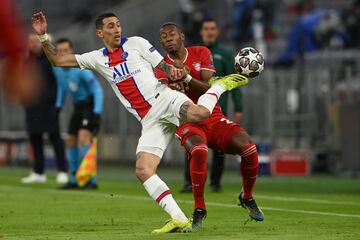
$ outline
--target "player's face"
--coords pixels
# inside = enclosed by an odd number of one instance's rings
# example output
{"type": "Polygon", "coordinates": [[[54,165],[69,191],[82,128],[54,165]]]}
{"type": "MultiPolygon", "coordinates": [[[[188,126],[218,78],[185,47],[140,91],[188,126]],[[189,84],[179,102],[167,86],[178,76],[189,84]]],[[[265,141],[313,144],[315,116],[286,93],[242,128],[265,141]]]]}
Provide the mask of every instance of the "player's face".
{"type": "Polygon", "coordinates": [[[102,29],[97,29],[96,32],[97,36],[101,38],[104,42],[106,46],[108,46],[112,48],[116,48],[120,45],[121,39],[121,31],[122,31],[119,19],[116,17],[109,17],[102,20],[104,24],[102,29]]]}
{"type": "Polygon", "coordinates": [[[29,49],[32,54],[39,55],[42,51],[42,46],[41,42],[40,42],[35,34],[29,34],[28,43],[29,49]]]}
{"type": "Polygon", "coordinates": [[[68,42],[57,43],[57,48],[59,55],[64,55],[73,54],[73,50],[68,42]]]}
{"type": "Polygon", "coordinates": [[[160,29],[160,43],[162,47],[166,52],[170,53],[174,53],[180,50],[183,46],[185,37],[183,33],[181,33],[179,29],[174,26],[166,26],[160,29]]]}
{"type": "Polygon", "coordinates": [[[207,22],[204,22],[202,26],[200,34],[201,34],[202,39],[203,43],[208,44],[213,44],[217,41],[219,34],[219,30],[216,23],[211,21],[207,22]]]}

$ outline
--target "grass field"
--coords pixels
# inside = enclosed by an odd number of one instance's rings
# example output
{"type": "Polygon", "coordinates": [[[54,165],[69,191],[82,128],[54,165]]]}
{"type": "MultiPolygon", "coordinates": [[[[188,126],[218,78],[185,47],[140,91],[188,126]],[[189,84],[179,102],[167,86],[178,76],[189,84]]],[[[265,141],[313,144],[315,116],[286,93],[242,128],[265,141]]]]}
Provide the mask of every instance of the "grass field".
{"type": "MultiPolygon", "coordinates": [[[[221,193],[211,193],[207,188],[206,197],[208,206],[208,216],[202,230],[188,234],[176,233],[159,236],[150,234],[151,230],[162,226],[168,217],[157,204],[149,198],[143,188],[134,177],[132,168],[124,167],[117,167],[100,171],[100,189],[89,191],[70,191],[58,190],[54,180],[54,173],[49,173],[50,180],[47,184],[26,186],[21,184],[19,180],[28,173],[28,169],[10,168],[0,168],[0,239],[142,239],[257,239],[347,239],[351,240],[360,239],[360,179],[341,179],[324,176],[304,178],[278,178],[260,177],[257,182],[256,197],[258,204],[262,207],[265,214],[265,221],[261,223],[251,222],[244,224],[247,218],[247,213],[236,205],[240,179],[236,173],[227,171],[223,182],[225,191],[221,193]]],[[[159,174],[168,184],[182,209],[190,217],[193,210],[191,195],[178,193],[182,183],[182,170],[160,169],[159,174]]]]}

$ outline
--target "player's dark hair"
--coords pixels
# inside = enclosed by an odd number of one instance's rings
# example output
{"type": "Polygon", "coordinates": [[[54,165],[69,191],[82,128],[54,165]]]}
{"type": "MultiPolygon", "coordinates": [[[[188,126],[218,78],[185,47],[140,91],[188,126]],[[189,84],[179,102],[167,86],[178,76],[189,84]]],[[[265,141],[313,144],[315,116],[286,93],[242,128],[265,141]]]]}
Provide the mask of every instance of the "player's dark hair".
{"type": "Polygon", "coordinates": [[[114,17],[119,18],[113,13],[105,13],[100,15],[99,15],[95,21],[95,25],[96,29],[102,29],[104,25],[103,20],[104,19],[110,17],[114,17]]]}
{"type": "Polygon", "coordinates": [[[183,32],[180,26],[177,24],[173,22],[167,22],[163,24],[162,24],[160,28],[161,29],[165,27],[169,27],[170,26],[174,27],[178,29],[178,31],[182,33],[183,32]]]}
{"type": "Polygon", "coordinates": [[[204,23],[210,22],[214,22],[217,26],[218,25],[217,21],[213,18],[209,17],[208,18],[204,18],[201,22],[201,29],[203,27],[204,23]]]}
{"type": "Polygon", "coordinates": [[[73,44],[72,44],[71,40],[70,40],[67,38],[61,38],[57,40],[56,43],[56,44],[67,43],[68,43],[71,48],[73,48],[73,44]]]}

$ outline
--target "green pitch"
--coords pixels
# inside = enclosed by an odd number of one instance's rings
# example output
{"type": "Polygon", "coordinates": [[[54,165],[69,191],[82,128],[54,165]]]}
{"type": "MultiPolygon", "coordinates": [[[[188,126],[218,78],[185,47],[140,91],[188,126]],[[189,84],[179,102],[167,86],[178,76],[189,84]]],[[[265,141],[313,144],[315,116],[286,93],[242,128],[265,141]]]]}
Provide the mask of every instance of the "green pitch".
{"type": "MultiPolygon", "coordinates": [[[[208,216],[201,231],[186,234],[176,233],[159,236],[150,234],[151,230],[162,226],[168,217],[157,204],[148,197],[145,191],[133,175],[134,168],[120,166],[100,171],[100,189],[88,191],[71,191],[57,190],[53,173],[49,175],[50,181],[43,185],[20,185],[20,178],[27,174],[29,170],[9,168],[0,168],[0,239],[87,239],[219,239],[223,240],[232,239],[287,239],[327,239],[360,239],[360,179],[339,179],[323,176],[304,178],[277,178],[259,177],[257,184],[255,197],[265,213],[265,222],[247,222],[247,213],[236,205],[240,179],[236,173],[228,171],[224,174],[224,193],[212,193],[207,189],[208,216]]],[[[190,217],[193,210],[191,195],[179,193],[182,183],[182,170],[160,169],[159,174],[168,184],[182,209],[190,217]]]]}

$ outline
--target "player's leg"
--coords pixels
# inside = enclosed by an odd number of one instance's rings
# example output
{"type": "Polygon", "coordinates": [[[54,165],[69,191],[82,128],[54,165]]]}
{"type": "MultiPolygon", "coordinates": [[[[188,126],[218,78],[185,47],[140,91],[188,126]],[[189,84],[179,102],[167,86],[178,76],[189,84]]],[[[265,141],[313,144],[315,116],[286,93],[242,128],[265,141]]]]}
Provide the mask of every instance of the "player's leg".
{"type": "Polygon", "coordinates": [[[179,228],[188,226],[188,220],[187,218],[174,199],[169,188],[164,181],[163,182],[156,173],[157,168],[160,162],[160,157],[148,152],[140,152],[137,154],[136,169],[136,175],[145,188],[149,195],[169,214],[172,220],[170,224],[167,224],[162,228],[154,230],[153,233],[165,233],[175,231],[179,228]]]}
{"type": "Polygon", "coordinates": [[[140,137],[136,152],[137,153],[136,170],[135,172],[137,177],[143,185],[150,196],[170,215],[171,219],[166,225],[159,229],[154,230],[153,233],[166,233],[176,231],[187,231],[191,226],[189,221],[174,199],[169,188],[164,181],[163,182],[156,173],[161,158],[167,146],[174,135],[175,129],[174,125],[165,126],[167,125],[160,123],[156,120],[152,120],[150,115],[148,121],[144,120],[142,123],[143,127],[141,137],[140,137]]]}
{"type": "Polygon", "coordinates": [[[81,113],[76,105],[75,104],[74,109],[74,110],[71,117],[68,128],[68,132],[65,139],[66,151],[66,152],[70,175],[68,184],[64,185],[61,189],[74,189],[78,188],[77,180],[76,178],[76,174],[80,165],[80,158],[78,145],[77,140],[78,142],[77,137],[79,129],[81,125],[81,113]]]}
{"type": "Polygon", "coordinates": [[[185,141],[184,146],[188,152],[190,156],[190,172],[192,183],[192,191],[194,200],[194,204],[193,223],[192,225],[193,229],[197,229],[201,227],[203,221],[206,217],[207,214],[204,196],[205,185],[207,176],[207,169],[206,162],[208,155],[208,148],[206,142],[203,138],[198,135],[190,135],[185,141]]]}
{"type": "Polygon", "coordinates": [[[54,150],[56,158],[58,173],[56,179],[57,183],[61,184],[65,184],[68,183],[67,166],[66,167],[65,151],[64,142],[60,135],[59,131],[54,131],[56,132],[49,132],[49,138],[54,150]]]}
{"type": "MultiPolygon", "coordinates": [[[[204,120],[210,116],[216,104],[222,93],[233,89],[237,87],[245,86],[249,82],[247,78],[241,75],[237,74],[233,74],[222,77],[212,78],[209,82],[211,86],[206,93],[199,97],[198,102],[197,100],[197,105],[189,105],[186,117],[187,121],[195,124],[200,122],[204,120]]],[[[187,109],[185,108],[183,111],[187,109]]]]}
{"type": "Polygon", "coordinates": [[[40,134],[31,134],[29,135],[30,143],[31,144],[34,156],[34,160],[33,171],[28,177],[22,178],[22,183],[27,183],[25,184],[32,183],[42,183],[47,181],[47,177],[44,173],[44,159],[43,144],[43,140],[41,132],[40,134]]]}
{"type": "Polygon", "coordinates": [[[65,139],[67,158],[67,159],[69,167],[70,176],[68,185],[64,186],[64,188],[77,188],[76,172],[77,172],[80,162],[79,154],[79,150],[77,144],[77,136],[73,134],[69,133],[68,133],[65,139]]]}
{"type": "Polygon", "coordinates": [[[257,221],[264,221],[264,216],[261,210],[257,205],[253,197],[253,192],[258,172],[259,165],[258,160],[258,155],[257,151],[256,146],[252,141],[249,135],[244,131],[238,131],[233,137],[230,144],[229,149],[230,152],[239,154],[241,157],[241,161],[240,170],[242,175],[243,189],[239,196],[241,206],[247,209],[251,218],[257,221]]]}

